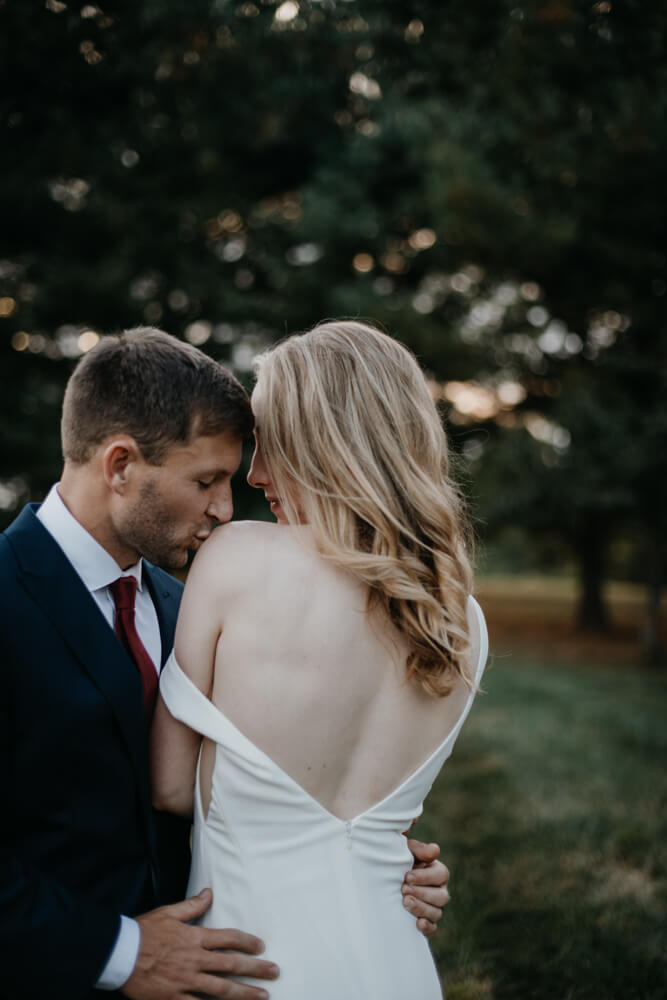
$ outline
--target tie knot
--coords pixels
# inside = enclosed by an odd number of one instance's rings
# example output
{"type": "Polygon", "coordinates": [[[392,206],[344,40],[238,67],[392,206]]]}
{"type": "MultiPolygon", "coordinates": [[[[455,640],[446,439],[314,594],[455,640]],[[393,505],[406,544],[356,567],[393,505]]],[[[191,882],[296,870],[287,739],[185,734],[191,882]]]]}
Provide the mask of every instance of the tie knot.
{"type": "Polygon", "coordinates": [[[115,606],[117,611],[128,610],[134,610],[136,593],[138,584],[136,578],[132,576],[124,576],[110,584],[110,590],[114,600],[115,606]]]}

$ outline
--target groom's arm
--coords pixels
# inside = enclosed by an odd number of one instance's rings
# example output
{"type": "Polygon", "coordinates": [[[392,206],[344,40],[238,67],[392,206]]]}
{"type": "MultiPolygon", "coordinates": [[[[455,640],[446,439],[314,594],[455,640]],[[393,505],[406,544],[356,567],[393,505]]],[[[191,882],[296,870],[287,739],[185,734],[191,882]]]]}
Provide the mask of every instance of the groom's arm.
{"type": "Polygon", "coordinates": [[[4,992],[18,1000],[30,1000],[36,996],[47,996],[55,1000],[76,1000],[87,995],[112,949],[119,927],[119,914],[81,899],[4,847],[0,851],[0,963],[4,992]]]}

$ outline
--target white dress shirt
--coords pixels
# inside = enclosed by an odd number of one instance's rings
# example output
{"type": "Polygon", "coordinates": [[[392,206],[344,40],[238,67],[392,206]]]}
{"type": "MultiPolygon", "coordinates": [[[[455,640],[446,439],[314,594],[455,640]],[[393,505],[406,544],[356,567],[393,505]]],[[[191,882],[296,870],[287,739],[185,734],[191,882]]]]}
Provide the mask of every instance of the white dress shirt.
{"type": "MultiPolygon", "coordinates": [[[[123,570],[113,558],[73,516],[60,497],[56,484],[52,487],[36,515],[55,540],[91,594],[111,628],[115,625],[115,604],[108,586],[122,576],[133,576],[138,584],[135,605],[135,622],[139,636],[158,672],[161,659],[161,641],[158,618],[148,587],[143,585],[141,559],[133,567],[123,570]]],[[[117,990],[123,986],[132,973],[138,956],[140,944],[140,929],[137,922],[125,916],[121,916],[118,936],[105,966],[96,984],[96,988],[102,990],[117,990]]]]}

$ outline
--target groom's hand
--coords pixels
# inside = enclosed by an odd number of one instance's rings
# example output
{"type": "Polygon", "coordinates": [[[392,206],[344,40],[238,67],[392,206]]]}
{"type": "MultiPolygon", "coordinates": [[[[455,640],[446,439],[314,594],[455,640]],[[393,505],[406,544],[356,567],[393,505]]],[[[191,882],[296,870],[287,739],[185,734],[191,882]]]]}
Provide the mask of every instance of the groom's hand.
{"type": "Polygon", "coordinates": [[[141,932],[140,950],[133,973],[120,991],[133,1000],[191,1000],[193,992],[236,1000],[266,1000],[269,995],[266,990],[234,982],[220,975],[248,976],[263,979],[276,979],[279,972],[277,965],[252,957],[263,951],[264,945],[259,939],[249,934],[230,929],[221,930],[192,926],[188,922],[201,916],[212,903],[212,892],[208,888],[196,896],[178,903],[151,911],[137,918],[141,932]]]}
{"type": "Polygon", "coordinates": [[[449,902],[450,896],[447,888],[450,875],[448,867],[438,860],[440,849],[437,844],[426,844],[413,839],[408,839],[408,846],[415,859],[414,867],[407,873],[402,886],[403,900],[405,907],[417,918],[417,927],[426,937],[434,933],[441,918],[444,906],[449,902]]]}

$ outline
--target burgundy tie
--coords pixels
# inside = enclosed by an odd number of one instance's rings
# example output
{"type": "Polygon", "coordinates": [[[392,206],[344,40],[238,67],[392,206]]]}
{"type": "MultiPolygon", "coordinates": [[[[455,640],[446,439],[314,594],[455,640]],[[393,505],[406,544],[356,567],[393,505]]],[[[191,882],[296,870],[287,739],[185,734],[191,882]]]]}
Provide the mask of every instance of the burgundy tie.
{"type": "Polygon", "coordinates": [[[133,576],[124,576],[109,585],[116,609],[115,631],[121,643],[135,663],[141,675],[146,716],[149,723],[152,719],[158,688],[158,676],[154,665],[139,636],[135,626],[135,600],[138,583],[133,576]]]}

